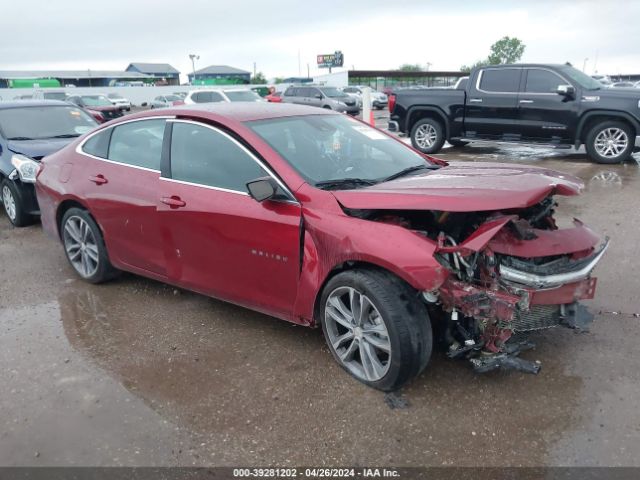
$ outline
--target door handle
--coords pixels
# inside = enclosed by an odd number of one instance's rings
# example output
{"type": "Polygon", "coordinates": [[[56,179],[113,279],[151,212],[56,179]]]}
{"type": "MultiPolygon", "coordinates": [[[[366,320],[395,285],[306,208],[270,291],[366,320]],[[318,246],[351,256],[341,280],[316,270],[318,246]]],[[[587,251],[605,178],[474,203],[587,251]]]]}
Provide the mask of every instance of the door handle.
{"type": "Polygon", "coordinates": [[[186,202],[184,202],[180,197],[173,195],[175,196],[167,197],[163,197],[161,198],[161,202],[169,206],[174,209],[186,206],[186,202]]]}
{"type": "Polygon", "coordinates": [[[468,102],[473,103],[482,103],[483,101],[483,99],[481,98],[472,98],[468,100],[470,101],[468,102]]]}
{"type": "Polygon", "coordinates": [[[108,183],[108,180],[101,174],[100,174],[93,176],[89,177],[89,181],[90,181],[96,184],[96,185],[100,185],[108,183]]]}
{"type": "Polygon", "coordinates": [[[520,100],[519,103],[524,104],[531,104],[535,102],[533,100],[523,99],[524,100],[520,100]]]}

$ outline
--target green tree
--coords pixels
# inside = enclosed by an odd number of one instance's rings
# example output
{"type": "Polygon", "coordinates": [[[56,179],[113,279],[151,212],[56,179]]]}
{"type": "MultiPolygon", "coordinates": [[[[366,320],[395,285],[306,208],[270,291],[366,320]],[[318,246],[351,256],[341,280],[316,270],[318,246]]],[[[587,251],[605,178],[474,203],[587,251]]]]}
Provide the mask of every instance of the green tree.
{"type": "Polygon", "coordinates": [[[423,68],[418,64],[402,64],[398,69],[399,71],[412,72],[416,72],[423,71],[423,68]]]}
{"type": "Polygon", "coordinates": [[[268,83],[262,72],[257,72],[256,75],[251,78],[250,83],[253,84],[264,84],[268,83]]]}
{"type": "Polygon", "coordinates": [[[488,62],[493,65],[515,63],[521,59],[526,47],[522,41],[515,37],[511,38],[511,37],[506,36],[495,42],[491,47],[488,62]]]}
{"type": "Polygon", "coordinates": [[[274,79],[274,83],[276,84],[280,84],[284,82],[284,78],[282,77],[277,77],[274,79]]]}
{"type": "Polygon", "coordinates": [[[460,71],[468,73],[474,68],[488,65],[489,61],[485,59],[486,60],[480,60],[471,65],[464,65],[460,67],[460,71]]]}

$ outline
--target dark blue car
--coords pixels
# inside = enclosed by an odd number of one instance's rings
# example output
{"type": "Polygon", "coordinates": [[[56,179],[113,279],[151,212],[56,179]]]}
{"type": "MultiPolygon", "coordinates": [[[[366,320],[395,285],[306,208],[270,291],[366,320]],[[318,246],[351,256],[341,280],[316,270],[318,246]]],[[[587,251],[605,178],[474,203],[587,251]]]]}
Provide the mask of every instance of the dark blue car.
{"type": "Polygon", "coordinates": [[[75,138],[95,128],[98,124],[90,115],[73,105],[62,101],[42,100],[32,101],[0,102],[0,194],[3,207],[12,224],[18,227],[28,225],[39,215],[39,211],[34,186],[40,160],[45,156],[60,150],[75,138]]]}

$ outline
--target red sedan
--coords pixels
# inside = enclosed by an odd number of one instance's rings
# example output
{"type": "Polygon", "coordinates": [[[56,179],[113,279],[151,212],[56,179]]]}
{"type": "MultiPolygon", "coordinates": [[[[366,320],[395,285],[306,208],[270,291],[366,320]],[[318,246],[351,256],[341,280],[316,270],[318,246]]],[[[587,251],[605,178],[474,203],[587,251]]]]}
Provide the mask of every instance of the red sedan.
{"type": "Polygon", "coordinates": [[[536,374],[540,365],[518,356],[532,344],[524,337],[534,330],[559,326],[582,328],[591,317],[576,301],[594,296],[595,280],[590,274],[608,245],[579,221],[566,230],[555,227],[553,195],[576,195],[582,186],[578,179],[541,168],[501,164],[447,163],[422,155],[399,140],[345,115],[313,107],[246,103],[201,105],[145,112],[108,123],[43,160],[36,182],[44,229],[62,242],[67,258],[79,276],[92,284],[109,280],[124,270],[189,289],[302,325],[322,327],[330,350],[339,364],[359,380],[377,389],[394,390],[420,373],[428,363],[435,338],[443,340],[449,357],[469,359],[478,372],[511,367],[536,374]]]}

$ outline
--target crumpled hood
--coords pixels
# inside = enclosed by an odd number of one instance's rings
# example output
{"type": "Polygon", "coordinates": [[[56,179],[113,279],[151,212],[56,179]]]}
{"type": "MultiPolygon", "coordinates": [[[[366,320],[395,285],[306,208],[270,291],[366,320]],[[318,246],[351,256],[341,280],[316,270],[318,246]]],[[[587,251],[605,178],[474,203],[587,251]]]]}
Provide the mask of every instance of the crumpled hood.
{"type": "Polygon", "coordinates": [[[77,138],[63,138],[59,139],[50,139],[28,140],[9,140],[7,146],[12,152],[22,154],[28,157],[39,160],[43,157],[54,153],[61,149],[76,139],[77,138]]]}
{"type": "Polygon", "coordinates": [[[372,186],[353,190],[338,190],[332,192],[341,205],[349,209],[430,210],[457,212],[502,210],[528,207],[536,204],[551,194],[570,195],[578,195],[584,186],[581,180],[573,176],[542,168],[515,164],[452,162],[447,166],[418,175],[411,175],[372,186]]]}

